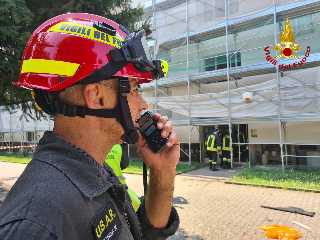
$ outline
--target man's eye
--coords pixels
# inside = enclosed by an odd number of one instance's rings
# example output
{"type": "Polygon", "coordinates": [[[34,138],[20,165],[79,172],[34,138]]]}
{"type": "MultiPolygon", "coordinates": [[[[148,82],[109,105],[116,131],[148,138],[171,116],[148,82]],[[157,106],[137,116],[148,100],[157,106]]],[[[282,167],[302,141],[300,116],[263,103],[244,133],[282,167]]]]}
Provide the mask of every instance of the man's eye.
{"type": "Polygon", "coordinates": [[[139,93],[139,90],[137,89],[135,89],[131,92],[138,93],[139,93]]]}

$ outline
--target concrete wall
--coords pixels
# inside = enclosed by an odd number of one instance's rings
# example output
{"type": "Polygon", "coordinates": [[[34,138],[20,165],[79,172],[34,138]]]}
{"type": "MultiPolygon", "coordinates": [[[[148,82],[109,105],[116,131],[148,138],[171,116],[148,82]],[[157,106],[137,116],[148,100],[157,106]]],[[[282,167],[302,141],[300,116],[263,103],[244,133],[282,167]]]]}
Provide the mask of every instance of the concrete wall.
{"type": "Polygon", "coordinates": [[[287,142],[290,143],[302,143],[309,144],[307,143],[313,144],[315,143],[320,144],[320,122],[289,122],[291,123],[286,123],[287,142]]]}
{"type": "MultiPolygon", "coordinates": [[[[303,144],[308,144],[312,145],[313,150],[309,150],[303,145],[288,145],[287,147],[288,155],[313,156],[320,156],[320,146],[315,146],[312,144],[320,144],[320,122],[290,122],[285,124],[286,135],[282,127],[282,143],[303,144]]],[[[279,142],[280,142],[279,133],[279,127],[278,123],[252,123],[248,125],[249,143],[261,143],[259,144],[250,145],[250,161],[254,164],[256,163],[261,164],[261,156],[266,150],[268,153],[268,161],[281,161],[279,142]],[[252,133],[251,130],[256,130],[257,137],[252,137],[252,133]],[[273,143],[273,145],[266,145],[262,143],[273,143]],[[272,156],[272,151],[276,152],[275,156],[272,156]]],[[[320,159],[313,157],[297,158],[288,157],[288,161],[294,164],[307,165],[313,167],[320,167],[320,159]]],[[[285,146],[283,149],[285,155],[285,146]]]]}
{"type": "MultiPolygon", "coordinates": [[[[24,137],[23,137],[22,133],[18,132],[12,134],[12,141],[15,142],[20,142],[24,141],[24,137]]],[[[10,142],[10,133],[4,133],[4,141],[8,142],[10,142]]],[[[38,130],[37,135],[39,135],[38,140],[43,136],[44,132],[44,131],[39,132],[38,130]]],[[[1,137],[0,142],[2,142],[3,140],[1,137]]],[[[32,140],[31,143],[33,142],[32,140]]]]}
{"type": "Polygon", "coordinates": [[[278,123],[250,123],[248,125],[249,143],[279,143],[279,132],[278,123]],[[252,137],[251,133],[252,131],[253,130],[257,130],[257,137],[252,137]]]}
{"type": "MultiPolygon", "coordinates": [[[[290,122],[286,124],[286,142],[291,143],[316,144],[314,143],[320,144],[320,122],[290,122]]],[[[248,124],[249,140],[250,143],[280,143],[279,132],[279,127],[278,123],[252,123],[248,124]],[[257,130],[257,137],[252,137],[251,130],[257,130]]],[[[282,137],[284,143],[285,139],[283,128],[282,130],[282,137]]]]}
{"type": "MultiPolygon", "coordinates": [[[[174,126],[173,129],[173,131],[177,133],[179,137],[180,142],[183,143],[183,142],[188,144],[189,140],[188,126],[174,126]]],[[[191,143],[199,143],[199,136],[200,136],[199,132],[195,126],[192,130],[191,135],[191,143]]]]}

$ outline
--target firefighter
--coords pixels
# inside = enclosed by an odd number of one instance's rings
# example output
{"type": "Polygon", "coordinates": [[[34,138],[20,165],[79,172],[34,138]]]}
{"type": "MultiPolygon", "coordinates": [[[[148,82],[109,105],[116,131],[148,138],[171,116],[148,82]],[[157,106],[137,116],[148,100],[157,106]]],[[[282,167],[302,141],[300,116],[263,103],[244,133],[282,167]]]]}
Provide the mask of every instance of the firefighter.
{"type": "MultiPolygon", "coordinates": [[[[246,139],[244,133],[240,131],[238,135],[237,133],[237,143],[238,141],[237,147],[239,147],[240,144],[240,161],[246,160],[247,156],[246,143],[246,139]]],[[[238,150],[238,148],[236,149],[238,150]]]]}
{"type": "Polygon", "coordinates": [[[218,171],[218,169],[216,168],[218,153],[219,150],[221,150],[221,140],[219,134],[218,134],[220,131],[218,127],[216,127],[214,132],[210,135],[208,137],[206,142],[208,154],[209,156],[209,168],[213,171],[218,171]]]}
{"type": "Polygon", "coordinates": [[[232,138],[230,142],[229,128],[227,128],[226,133],[223,138],[222,150],[223,168],[224,169],[231,169],[231,159],[230,155],[232,140],[232,138]]]}
{"type": "Polygon", "coordinates": [[[168,138],[166,146],[160,153],[154,153],[142,138],[136,122],[141,116],[141,111],[146,110],[149,106],[139,93],[139,85],[165,76],[169,65],[164,61],[151,59],[148,49],[144,31],[132,34],[123,26],[103,17],[84,13],[68,13],[50,19],[37,28],[30,38],[23,54],[19,81],[14,84],[31,90],[37,104],[45,113],[54,116],[54,127],[52,132],[46,132],[39,142],[31,162],[10,190],[0,209],[0,239],[13,239],[17,240],[32,239],[88,240],[101,239],[165,239],[175,233],[179,225],[179,216],[172,204],[176,164],[180,157],[180,146],[177,134],[172,131],[173,124],[164,116],[153,114],[162,138],[168,138]],[[112,147],[123,142],[137,145],[137,152],[150,170],[148,189],[146,196],[141,198],[141,205],[136,213],[133,208],[127,191],[105,160],[112,147]]]}

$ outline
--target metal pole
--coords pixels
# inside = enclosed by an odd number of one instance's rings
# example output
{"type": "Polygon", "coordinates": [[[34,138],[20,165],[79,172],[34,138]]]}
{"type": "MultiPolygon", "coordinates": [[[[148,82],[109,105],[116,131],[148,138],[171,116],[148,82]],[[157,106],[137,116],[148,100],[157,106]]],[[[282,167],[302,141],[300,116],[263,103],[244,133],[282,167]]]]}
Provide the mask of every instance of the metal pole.
{"type": "MultiPolygon", "coordinates": [[[[34,122],[34,134],[33,145],[36,145],[36,119],[34,122]]],[[[36,147],[32,147],[34,153],[35,148],[36,147]]]]}
{"type": "Polygon", "coordinates": [[[187,41],[187,69],[188,87],[188,123],[189,141],[189,166],[191,166],[191,127],[190,110],[190,83],[189,66],[189,37],[188,14],[188,0],[186,0],[186,23],[187,37],[186,35],[187,41]]]}
{"type": "Polygon", "coordinates": [[[237,33],[233,34],[235,45],[235,54],[234,52],[235,58],[235,67],[237,67],[237,54],[238,56],[237,52],[237,48],[236,45],[237,47],[236,42],[236,38],[237,34],[235,34],[237,33]]]}
{"type": "MultiPolygon", "coordinates": [[[[227,18],[228,12],[228,0],[225,0],[225,10],[226,28],[226,49],[227,67],[227,72],[228,90],[228,103],[229,121],[229,135],[231,143],[232,141],[232,136],[231,119],[231,115],[230,92],[230,85],[229,66],[229,60],[228,41],[228,16],[227,18]]],[[[230,144],[230,152],[231,164],[231,168],[233,168],[233,151],[232,144],[230,144]]]]}
{"type": "Polygon", "coordinates": [[[199,42],[196,44],[197,50],[197,56],[198,62],[197,60],[198,64],[198,73],[200,73],[200,65],[199,58],[200,60],[199,51],[199,47],[200,43],[199,42]]]}
{"type": "Polygon", "coordinates": [[[128,156],[130,160],[130,146],[131,145],[127,144],[128,152],[128,156]]]}
{"type": "MultiPolygon", "coordinates": [[[[22,116],[21,120],[21,124],[22,128],[21,129],[23,137],[23,139],[21,143],[20,142],[20,146],[24,146],[26,141],[26,135],[25,137],[26,133],[24,131],[24,119],[22,116]]],[[[23,149],[22,148],[18,149],[21,151],[19,152],[23,152],[23,149]]]]}
{"type": "MultiPolygon", "coordinates": [[[[11,113],[11,109],[10,112],[10,122],[9,120],[10,126],[10,134],[9,147],[13,147],[13,136],[11,128],[11,123],[12,125],[11,120],[12,122],[11,113]]],[[[11,149],[13,148],[9,148],[9,152],[11,152],[11,149]]]]}
{"type": "Polygon", "coordinates": [[[286,161],[286,166],[288,166],[288,158],[287,154],[288,156],[287,147],[287,143],[286,145],[287,141],[286,128],[286,123],[284,123],[286,122],[282,123],[284,132],[284,138],[285,144],[284,145],[285,149],[286,161]]]}
{"type": "MultiPolygon", "coordinates": [[[[238,148],[239,158],[239,167],[241,163],[240,160],[240,144],[238,144],[238,148]]],[[[238,137],[237,141],[240,142],[240,136],[239,132],[240,134],[239,127],[240,126],[238,123],[238,135],[237,139],[238,137]]]]}
{"type": "Polygon", "coordinates": [[[50,115],[47,115],[48,123],[48,129],[50,132],[50,115]]]}
{"type": "MultiPolygon", "coordinates": [[[[282,172],[284,172],[284,162],[282,136],[282,131],[280,111],[280,90],[279,73],[279,69],[277,65],[276,65],[277,83],[277,93],[278,111],[278,121],[279,129],[280,147],[281,156],[282,168],[282,172]]],[[[275,43],[277,43],[277,35],[276,18],[276,7],[275,0],[273,0],[274,12],[274,21],[275,39],[275,43]]],[[[276,54],[277,56],[277,53],[276,54]]]]}
{"type": "MultiPolygon", "coordinates": [[[[155,17],[155,0],[152,0],[153,14],[153,32],[154,44],[153,59],[156,60],[156,34],[155,17]]],[[[155,88],[155,103],[154,112],[157,113],[157,80],[154,80],[155,88]]]]}

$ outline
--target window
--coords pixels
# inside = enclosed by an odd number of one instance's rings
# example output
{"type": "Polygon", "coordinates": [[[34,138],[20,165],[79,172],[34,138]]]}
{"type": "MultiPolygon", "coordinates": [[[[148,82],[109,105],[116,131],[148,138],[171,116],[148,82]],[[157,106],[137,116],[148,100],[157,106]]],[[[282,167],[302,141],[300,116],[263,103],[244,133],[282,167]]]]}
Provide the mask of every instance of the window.
{"type": "MultiPolygon", "coordinates": [[[[313,15],[313,14],[310,15],[290,20],[290,24],[294,35],[296,36],[294,37],[302,36],[308,34],[315,33],[315,24],[313,19],[312,21],[313,15]]],[[[281,30],[280,35],[281,35],[285,25],[286,21],[287,20],[284,20],[279,22],[280,32],[281,30]]]]}
{"type": "MultiPolygon", "coordinates": [[[[219,54],[221,55],[217,56],[207,56],[205,60],[205,67],[206,71],[210,71],[227,68],[227,60],[226,55],[219,54]]],[[[229,66],[232,67],[241,66],[241,54],[240,52],[236,53],[237,54],[231,53],[229,55],[229,66]]]]}
{"type": "Polygon", "coordinates": [[[34,140],[34,132],[28,132],[26,133],[27,141],[29,141],[30,142],[34,140]]]}
{"type": "Polygon", "coordinates": [[[257,137],[257,129],[252,129],[251,132],[251,137],[257,137]]]}
{"type": "Polygon", "coordinates": [[[299,145],[299,150],[313,151],[317,151],[317,146],[315,145],[299,145]]]}
{"type": "Polygon", "coordinates": [[[312,14],[307,16],[294,19],[294,26],[291,27],[296,29],[294,31],[295,33],[298,32],[298,34],[294,36],[300,36],[312,33],[316,32],[315,31],[314,20],[312,20],[313,16],[312,14]],[[306,25],[308,26],[305,26],[306,25]]]}

